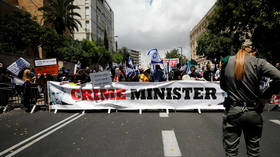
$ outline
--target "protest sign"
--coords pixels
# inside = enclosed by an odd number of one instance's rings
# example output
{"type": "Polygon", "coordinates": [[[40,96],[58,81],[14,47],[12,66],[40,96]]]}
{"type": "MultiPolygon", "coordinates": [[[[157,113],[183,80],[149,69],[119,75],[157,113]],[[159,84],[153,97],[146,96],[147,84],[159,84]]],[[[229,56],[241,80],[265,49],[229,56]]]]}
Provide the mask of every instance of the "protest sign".
{"type": "Polygon", "coordinates": [[[105,71],[103,72],[91,73],[90,76],[90,78],[94,87],[98,86],[97,87],[108,85],[111,85],[112,84],[111,73],[109,71],[105,71]]]}
{"type": "Polygon", "coordinates": [[[7,69],[13,73],[13,74],[18,75],[20,71],[21,71],[25,68],[30,66],[30,63],[25,60],[24,59],[20,57],[20,58],[10,65],[7,69]]]}
{"type": "Polygon", "coordinates": [[[57,61],[54,57],[53,59],[49,59],[37,60],[33,61],[35,62],[35,67],[34,69],[36,74],[58,74],[58,66],[57,61]]]}
{"type": "Polygon", "coordinates": [[[165,59],[164,58],[163,63],[165,67],[168,65],[169,62],[169,66],[172,67],[177,67],[175,66],[179,63],[179,59],[177,58],[174,58],[170,59],[165,59]]]}

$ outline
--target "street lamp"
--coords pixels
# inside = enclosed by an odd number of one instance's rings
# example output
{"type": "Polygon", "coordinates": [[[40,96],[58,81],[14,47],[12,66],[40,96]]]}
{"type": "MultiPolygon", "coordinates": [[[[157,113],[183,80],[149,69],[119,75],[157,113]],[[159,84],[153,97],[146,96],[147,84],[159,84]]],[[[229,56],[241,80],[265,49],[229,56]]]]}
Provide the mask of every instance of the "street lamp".
{"type": "MultiPolygon", "coordinates": [[[[118,44],[116,38],[115,40],[116,51],[117,53],[118,48],[118,44]]],[[[120,36],[115,36],[113,37],[118,38],[120,36]]]]}

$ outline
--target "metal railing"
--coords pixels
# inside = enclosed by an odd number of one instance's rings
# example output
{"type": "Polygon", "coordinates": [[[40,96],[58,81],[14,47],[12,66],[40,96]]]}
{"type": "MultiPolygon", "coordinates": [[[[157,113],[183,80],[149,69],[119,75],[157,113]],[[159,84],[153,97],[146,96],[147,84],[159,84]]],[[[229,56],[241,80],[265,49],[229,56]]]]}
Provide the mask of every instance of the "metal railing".
{"type": "MultiPolygon", "coordinates": [[[[23,103],[24,97],[24,87],[21,85],[14,85],[7,83],[0,83],[0,110],[1,108],[3,112],[7,112],[10,108],[24,107],[23,103]]],[[[35,84],[30,87],[31,88],[30,92],[31,90],[30,96],[28,97],[30,100],[30,105],[32,108],[31,113],[33,113],[37,106],[41,107],[42,106],[47,106],[46,91],[46,89],[41,87],[42,86],[38,85],[35,84]]]]}

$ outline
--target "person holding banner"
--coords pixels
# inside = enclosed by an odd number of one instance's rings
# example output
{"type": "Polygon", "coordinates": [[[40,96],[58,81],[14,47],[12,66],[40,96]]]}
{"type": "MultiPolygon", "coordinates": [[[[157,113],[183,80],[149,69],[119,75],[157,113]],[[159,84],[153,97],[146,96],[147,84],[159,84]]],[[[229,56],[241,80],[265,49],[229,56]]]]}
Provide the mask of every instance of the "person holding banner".
{"type": "Polygon", "coordinates": [[[238,147],[242,131],[244,134],[248,156],[260,156],[260,142],[262,134],[263,121],[261,115],[264,106],[259,99],[261,98],[259,86],[259,81],[263,75],[272,79],[277,83],[278,88],[280,84],[280,72],[268,62],[263,59],[256,58],[254,54],[256,50],[252,47],[252,43],[246,40],[242,47],[235,56],[231,56],[226,63],[222,67],[220,83],[221,88],[228,93],[224,103],[225,111],[223,118],[223,141],[226,157],[236,157],[238,154],[238,147]]]}

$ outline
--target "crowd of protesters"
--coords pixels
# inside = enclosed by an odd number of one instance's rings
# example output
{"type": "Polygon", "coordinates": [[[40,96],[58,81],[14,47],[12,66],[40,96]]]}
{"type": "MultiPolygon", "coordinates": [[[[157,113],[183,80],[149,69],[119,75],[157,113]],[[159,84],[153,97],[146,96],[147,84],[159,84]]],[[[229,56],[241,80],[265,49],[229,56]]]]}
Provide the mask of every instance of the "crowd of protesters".
{"type": "MultiPolygon", "coordinates": [[[[101,66],[96,66],[93,68],[88,67],[88,66],[81,70],[81,66],[77,66],[76,72],[74,72],[69,69],[65,69],[64,67],[59,70],[57,75],[41,74],[35,74],[34,69],[32,68],[27,68],[21,71],[17,77],[23,81],[22,87],[23,91],[23,98],[24,98],[22,102],[29,112],[31,108],[30,104],[32,103],[30,97],[32,94],[31,87],[36,86],[39,91],[35,91],[38,92],[47,93],[47,81],[57,81],[61,84],[69,83],[73,83],[79,85],[90,82],[90,73],[93,73],[105,71],[111,71],[112,82],[157,82],[179,80],[187,80],[210,81],[219,81],[220,77],[220,66],[208,63],[206,66],[201,68],[200,65],[192,65],[188,67],[177,64],[176,67],[169,70],[161,65],[155,65],[154,70],[150,68],[140,68],[132,67],[128,65],[126,66],[121,65],[110,67],[112,68],[106,67],[104,71],[101,66]]],[[[2,66],[4,65],[0,63],[0,83],[11,83],[14,77],[12,73],[2,66]]],[[[280,70],[280,65],[278,62],[275,67],[280,70]]]]}

